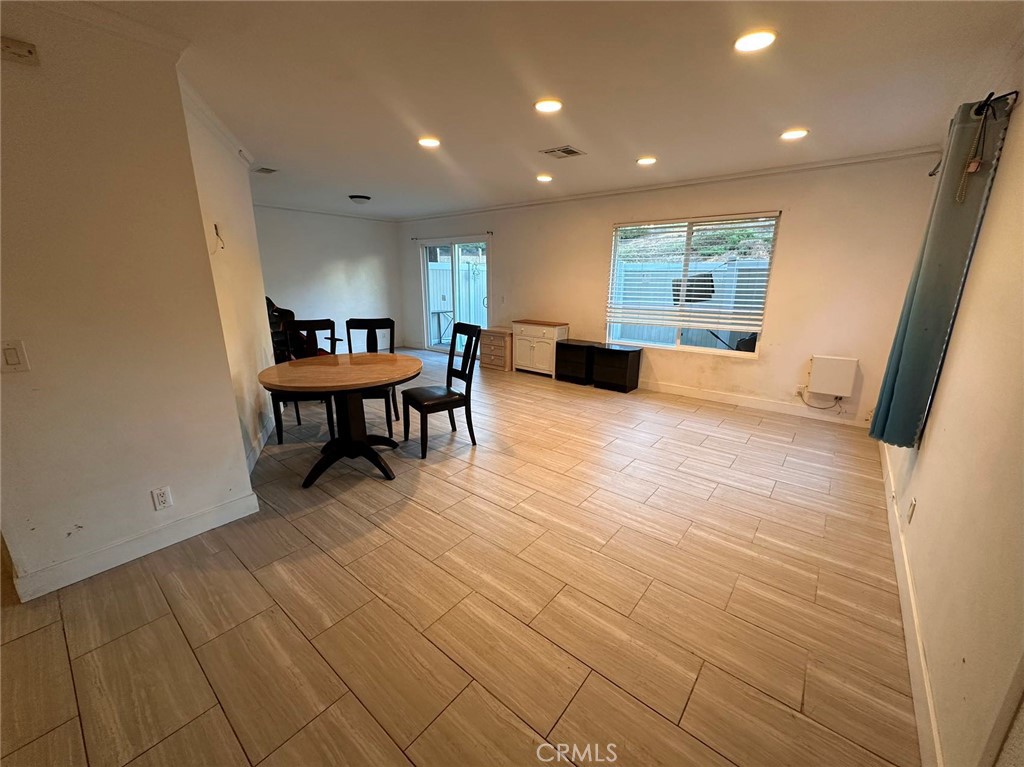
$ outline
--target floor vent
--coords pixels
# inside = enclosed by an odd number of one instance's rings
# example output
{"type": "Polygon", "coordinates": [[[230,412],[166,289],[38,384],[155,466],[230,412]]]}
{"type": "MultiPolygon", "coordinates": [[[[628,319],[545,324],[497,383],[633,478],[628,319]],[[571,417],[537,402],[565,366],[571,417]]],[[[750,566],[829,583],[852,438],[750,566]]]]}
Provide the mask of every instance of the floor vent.
{"type": "Polygon", "coordinates": [[[547,156],[559,159],[578,156],[587,154],[585,152],[569,145],[566,145],[558,147],[539,151],[541,153],[547,156]]]}

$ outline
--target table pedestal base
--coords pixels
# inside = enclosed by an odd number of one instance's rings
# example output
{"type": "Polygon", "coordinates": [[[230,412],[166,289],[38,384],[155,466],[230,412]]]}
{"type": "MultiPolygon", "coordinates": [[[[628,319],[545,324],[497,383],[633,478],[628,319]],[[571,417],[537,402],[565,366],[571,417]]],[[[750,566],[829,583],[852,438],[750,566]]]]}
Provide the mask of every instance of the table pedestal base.
{"type": "Polygon", "coordinates": [[[381,455],[374,450],[374,446],[397,448],[399,444],[394,440],[384,436],[367,434],[362,393],[357,391],[352,393],[341,392],[334,394],[338,430],[336,438],[327,442],[322,449],[322,456],[311,469],[303,481],[302,486],[307,489],[334,463],[344,458],[364,458],[377,467],[386,480],[395,479],[395,473],[381,455]]]}

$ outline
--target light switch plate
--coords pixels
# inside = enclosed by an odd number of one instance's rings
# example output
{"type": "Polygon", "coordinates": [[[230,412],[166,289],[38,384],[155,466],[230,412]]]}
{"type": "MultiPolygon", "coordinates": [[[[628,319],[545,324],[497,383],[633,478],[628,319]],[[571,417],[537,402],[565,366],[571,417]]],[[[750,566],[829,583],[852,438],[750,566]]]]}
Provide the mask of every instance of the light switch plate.
{"type": "Polygon", "coordinates": [[[30,367],[25,350],[24,342],[20,340],[2,341],[2,350],[3,354],[0,367],[3,373],[14,372],[26,372],[30,370],[30,367]]]}

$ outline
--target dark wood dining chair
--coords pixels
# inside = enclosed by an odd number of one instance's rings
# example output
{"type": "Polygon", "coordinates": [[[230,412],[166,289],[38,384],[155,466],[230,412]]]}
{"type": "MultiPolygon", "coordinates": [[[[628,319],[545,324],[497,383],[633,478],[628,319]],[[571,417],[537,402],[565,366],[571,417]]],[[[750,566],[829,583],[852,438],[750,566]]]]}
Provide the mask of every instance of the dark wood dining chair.
{"type": "MultiPolygon", "coordinates": [[[[346,321],[346,336],[348,343],[349,353],[353,353],[352,334],[353,330],[365,332],[365,352],[370,353],[379,353],[379,344],[378,331],[384,331],[388,332],[388,353],[395,354],[395,337],[396,325],[394,320],[390,318],[353,318],[346,321]]],[[[393,420],[399,420],[399,413],[396,389],[394,386],[366,390],[363,394],[364,401],[380,399],[384,401],[388,433],[389,438],[393,436],[393,420]]]]}
{"type": "Polygon", "coordinates": [[[409,388],[403,391],[404,429],[404,441],[408,441],[410,428],[410,408],[417,410],[420,415],[421,458],[426,458],[428,437],[428,415],[447,410],[452,431],[456,431],[455,409],[464,408],[467,426],[472,444],[477,445],[473,428],[471,410],[471,390],[481,332],[480,326],[456,322],[453,327],[448,359],[446,385],[409,388]],[[460,363],[456,366],[455,359],[460,338],[465,338],[460,363]],[[463,392],[452,387],[454,378],[463,382],[463,392]]]}
{"type": "MultiPolygon", "coordinates": [[[[286,319],[281,324],[281,331],[285,342],[286,360],[307,358],[323,354],[335,354],[339,339],[335,336],[335,324],[333,320],[327,319],[301,320],[286,319]],[[321,348],[317,333],[326,332],[325,341],[329,343],[330,352],[321,348]]],[[[332,396],[324,393],[271,392],[278,444],[283,444],[283,424],[281,412],[281,404],[294,403],[297,426],[301,424],[299,402],[321,400],[325,402],[329,434],[331,439],[335,438],[335,425],[332,396]]]]}

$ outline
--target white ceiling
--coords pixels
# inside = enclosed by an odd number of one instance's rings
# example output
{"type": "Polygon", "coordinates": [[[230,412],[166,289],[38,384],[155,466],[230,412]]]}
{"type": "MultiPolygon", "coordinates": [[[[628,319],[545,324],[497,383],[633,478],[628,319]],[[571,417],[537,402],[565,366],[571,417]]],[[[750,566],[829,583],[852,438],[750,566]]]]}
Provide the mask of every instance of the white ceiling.
{"type": "Polygon", "coordinates": [[[956,104],[984,97],[1024,34],[1024,2],[794,2],[790,3],[604,2],[519,3],[115,2],[104,7],[192,41],[181,60],[182,73],[262,165],[281,169],[276,175],[252,177],[257,203],[386,218],[407,218],[940,145],[956,104]],[[742,56],[731,48],[736,36],[759,26],[778,30],[778,42],[764,52],[742,56]],[[537,151],[568,143],[589,153],[583,157],[551,161],[537,151]],[[535,113],[531,103],[549,94],[565,100],[565,110],[552,116],[535,113]],[[798,124],[812,129],[809,138],[790,144],[778,140],[780,131],[798,124]],[[415,138],[430,133],[442,138],[440,150],[420,149],[415,138]],[[640,169],[634,159],[646,152],[658,156],[657,166],[640,169]],[[349,194],[370,194],[374,201],[358,208],[347,199],[349,194]],[[556,179],[544,187],[533,178],[547,171],[556,179]]]}

